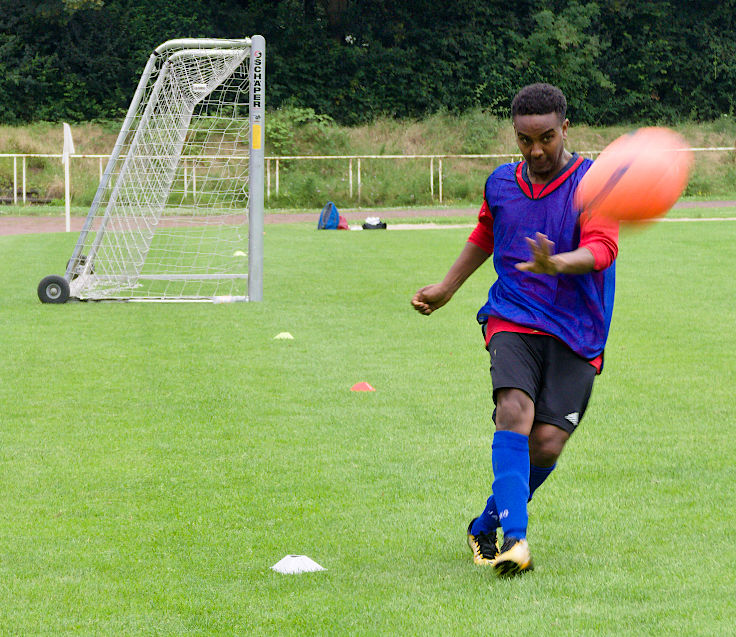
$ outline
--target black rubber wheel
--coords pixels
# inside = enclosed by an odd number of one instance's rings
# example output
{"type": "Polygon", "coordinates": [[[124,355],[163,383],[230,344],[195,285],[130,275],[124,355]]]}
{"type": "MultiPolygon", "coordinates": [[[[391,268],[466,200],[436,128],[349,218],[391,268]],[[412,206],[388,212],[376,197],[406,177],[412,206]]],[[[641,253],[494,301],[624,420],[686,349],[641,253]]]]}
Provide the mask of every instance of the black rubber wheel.
{"type": "Polygon", "coordinates": [[[70,291],[69,284],[64,277],[56,275],[50,275],[43,278],[39,284],[37,290],[39,299],[43,303],[64,303],[69,299],[70,291]]]}

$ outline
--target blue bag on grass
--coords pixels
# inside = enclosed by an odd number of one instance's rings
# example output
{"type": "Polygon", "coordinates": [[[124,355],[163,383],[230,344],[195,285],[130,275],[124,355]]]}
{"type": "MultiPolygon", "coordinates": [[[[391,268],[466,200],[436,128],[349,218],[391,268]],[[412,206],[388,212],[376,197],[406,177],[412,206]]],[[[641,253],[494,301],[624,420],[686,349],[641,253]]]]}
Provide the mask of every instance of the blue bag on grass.
{"type": "Polygon", "coordinates": [[[318,222],[318,229],[348,229],[347,221],[339,213],[334,203],[332,202],[328,202],[321,211],[318,222]]]}

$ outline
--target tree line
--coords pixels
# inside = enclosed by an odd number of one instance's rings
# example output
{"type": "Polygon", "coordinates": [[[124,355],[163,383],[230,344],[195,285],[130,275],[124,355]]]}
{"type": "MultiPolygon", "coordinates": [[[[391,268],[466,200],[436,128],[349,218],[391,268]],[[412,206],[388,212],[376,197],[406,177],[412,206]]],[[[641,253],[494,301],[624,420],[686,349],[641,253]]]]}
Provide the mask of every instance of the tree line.
{"type": "Polygon", "coordinates": [[[419,117],[440,110],[456,112],[478,107],[498,116],[507,116],[511,97],[520,86],[540,80],[560,85],[568,97],[572,121],[596,125],[712,119],[733,115],[736,99],[736,0],[602,0],[598,2],[546,0],[473,0],[396,2],[392,0],[103,0],[0,0],[0,123],[17,124],[33,121],[88,121],[120,118],[125,112],[150,51],[164,40],[185,37],[241,37],[261,33],[267,42],[267,107],[308,107],[343,124],[358,124],[380,116],[419,117]]]}

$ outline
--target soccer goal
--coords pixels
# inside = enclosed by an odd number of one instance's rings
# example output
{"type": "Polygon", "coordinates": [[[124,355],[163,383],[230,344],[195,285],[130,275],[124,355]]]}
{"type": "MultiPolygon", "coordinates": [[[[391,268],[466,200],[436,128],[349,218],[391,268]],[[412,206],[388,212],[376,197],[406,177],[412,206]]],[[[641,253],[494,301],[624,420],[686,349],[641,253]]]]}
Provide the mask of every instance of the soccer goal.
{"type": "Polygon", "coordinates": [[[148,60],[74,250],[67,263],[65,276],[47,275],[37,287],[41,302],[63,303],[69,298],[83,300],[167,301],[262,301],[263,279],[263,192],[265,113],[265,40],[260,36],[238,40],[210,39],[184,39],[167,41],[156,49],[148,60]]]}

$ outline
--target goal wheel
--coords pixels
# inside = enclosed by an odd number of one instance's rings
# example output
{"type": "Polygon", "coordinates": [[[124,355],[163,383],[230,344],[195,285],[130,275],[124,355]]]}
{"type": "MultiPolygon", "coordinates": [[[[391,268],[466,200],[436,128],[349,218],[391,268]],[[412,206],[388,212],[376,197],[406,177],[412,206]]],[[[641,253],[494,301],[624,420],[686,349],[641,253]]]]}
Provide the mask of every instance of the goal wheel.
{"type": "Polygon", "coordinates": [[[56,275],[50,275],[43,278],[39,284],[37,290],[39,299],[43,303],[64,303],[69,299],[70,291],[69,283],[64,277],[56,275]]]}

